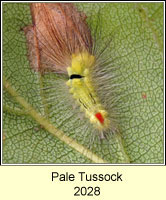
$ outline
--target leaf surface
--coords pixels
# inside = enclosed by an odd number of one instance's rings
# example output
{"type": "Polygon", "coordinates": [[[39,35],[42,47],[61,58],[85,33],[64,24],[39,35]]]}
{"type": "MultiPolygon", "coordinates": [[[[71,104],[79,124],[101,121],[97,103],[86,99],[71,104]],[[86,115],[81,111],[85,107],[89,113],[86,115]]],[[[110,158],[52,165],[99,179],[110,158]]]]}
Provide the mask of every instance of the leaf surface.
{"type": "Polygon", "coordinates": [[[163,163],[163,3],[77,3],[76,5],[87,14],[93,12],[92,17],[97,16],[98,10],[101,10],[102,34],[106,36],[113,32],[111,55],[114,61],[114,65],[119,67],[120,80],[123,84],[123,95],[121,98],[122,105],[117,105],[121,110],[121,115],[119,119],[121,130],[120,134],[115,134],[111,135],[108,141],[94,143],[93,148],[87,150],[88,145],[84,134],[90,134],[91,128],[84,129],[89,125],[87,120],[78,120],[80,113],[79,109],[71,109],[73,103],[69,101],[68,97],[67,90],[62,90],[61,86],[65,85],[65,79],[54,73],[43,78],[33,71],[29,66],[27,55],[26,41],[22,28],[31,24],[31,18],[29,4],[19,3],[3,3],[3,74],[4,78],[3,99],[3,163],[86,163],[97,162],[120,163],[163,163]],[[53,94],[54,106],[45,104],[45,97],[42,90],[44,83],[50,81],[57,85],[57,89],[47,91],[49,96],[53,94]],[[71,140],[72,136],[77,142],[71,140]]]}

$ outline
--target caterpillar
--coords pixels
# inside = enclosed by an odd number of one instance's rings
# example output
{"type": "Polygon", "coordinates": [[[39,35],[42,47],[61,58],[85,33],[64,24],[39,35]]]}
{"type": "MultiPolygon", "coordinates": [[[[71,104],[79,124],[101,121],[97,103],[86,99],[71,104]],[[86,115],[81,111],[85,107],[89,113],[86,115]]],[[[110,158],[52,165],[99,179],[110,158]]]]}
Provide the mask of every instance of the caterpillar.
{"type": "Polygon", "coordinates": [[[104,132],[108,130],[112,125],[108,116],[108,113],[100,101],[94,88],[92,75],[95,68],[97,68],[98,63],[97,56],[98,56],[94,50],[95,46],[91,33],[86,21],[86,17],[84,13],[77,11],[75,7],[71,4],[59,3],[52,4],[42,3],[32,3],[31,6],[33,25],[24,28],[28,43],[29,52],[29,56],[32,68],[42,73],[49,71],[60,73],[67,74],[69,79],[66,83],[69,87],[69,90],[85,115],[93,125],[100,133],[100,137],[104,139],[104,132]]]}
{"type": "Polygon", "coordinates": [[[82,110],[84,110],[86,115],[89,119],[92,124],[98,129],[102,131],[103,130],[108,128],[110,123],[108,117],[107,119],[108,114],[106,110],[105,111],[102,105],[101,105],[93,87],[93,85],[91,75],[93,69],[90,68],[96,67],[95,66],[95,57],[87,52],[82,52],[77,55],[73,54],[72,57],[71,67],[68,67],[67,69],[69,76],[70,80],[66,83],[71,87],[70,91],[73,95],[73,96],[77,101],[80,105],[82,110]]]}

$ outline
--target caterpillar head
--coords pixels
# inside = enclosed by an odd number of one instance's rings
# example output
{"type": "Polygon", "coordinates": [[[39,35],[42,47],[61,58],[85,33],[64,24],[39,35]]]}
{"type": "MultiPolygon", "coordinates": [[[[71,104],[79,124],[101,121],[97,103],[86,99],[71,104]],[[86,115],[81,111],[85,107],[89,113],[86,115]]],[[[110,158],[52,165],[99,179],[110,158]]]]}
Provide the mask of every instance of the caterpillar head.
{"type": "Polygon", "coordinates": [[[75,54],[72,54],[72,56],[71,67],[67,69],[68,71],[69,76],[71,76],[73,74],[78,74],[82,76],[86,76],[89,72],[89,71],[94,65],[95,61],[95,57],[87,52],[87,51],[79,53],[75,54]]]}

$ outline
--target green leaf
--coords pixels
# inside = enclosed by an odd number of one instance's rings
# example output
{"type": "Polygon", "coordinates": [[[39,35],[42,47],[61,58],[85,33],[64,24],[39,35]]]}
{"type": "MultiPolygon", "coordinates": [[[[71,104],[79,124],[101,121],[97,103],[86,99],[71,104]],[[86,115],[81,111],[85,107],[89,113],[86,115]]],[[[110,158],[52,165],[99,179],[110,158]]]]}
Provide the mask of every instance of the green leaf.
{"type": "Polygon", "coordinates": [[[113,61],[113,65],[118,67],[119,79],[116,79],[124,86],[119,88],[123,94],[117,106],[120,110],[120,117],[118,117],[118,121],[120,128],[120,133],[110,135],[109,140],[100,141],[95,137],[88,143],[93,127],[91,127],[87,119],[79,120],[80,114],[79,108],[72,109],[73,101],[65,88],[65,78],[55,74],[50,74],[42,76],[36,73],[30,68],[27,56],[26,40],[22,29],[31,23],[31,18],[29,4],[21,3],[3,3],[3,81],[4,85],[3,92],[3,163],[91,163],[95,162],[104,163],[163,163],[163,3],[77,3],[76,5],[87,14],[91,13],[93,19],[98,15],[98,9],[100,11],[102,26],[102,33],[104,37],[112,34],[112,49],[109,51],[113,61]],[[56,89],[48,90],[49,99],[53,95],[53,104],[49,105],[46,100],[42,89],[50,82],[57,86],[56,89]]]}

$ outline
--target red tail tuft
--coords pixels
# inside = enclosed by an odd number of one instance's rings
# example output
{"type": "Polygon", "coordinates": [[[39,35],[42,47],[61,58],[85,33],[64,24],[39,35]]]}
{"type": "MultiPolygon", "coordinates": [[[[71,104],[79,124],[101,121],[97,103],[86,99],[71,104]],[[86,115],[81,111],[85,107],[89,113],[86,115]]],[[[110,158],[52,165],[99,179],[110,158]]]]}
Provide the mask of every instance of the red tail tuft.
{"type": "Polygon", "coordinates": [[[99,112],[95,114],[96,117],[100,122],[102,125],[104,123],[104,119],[101,113],[99,112]]]}

